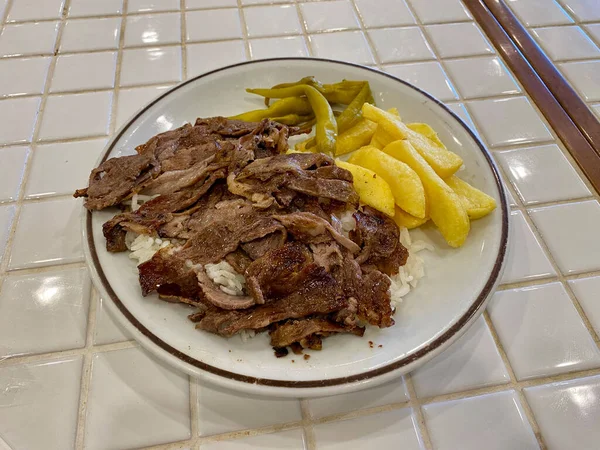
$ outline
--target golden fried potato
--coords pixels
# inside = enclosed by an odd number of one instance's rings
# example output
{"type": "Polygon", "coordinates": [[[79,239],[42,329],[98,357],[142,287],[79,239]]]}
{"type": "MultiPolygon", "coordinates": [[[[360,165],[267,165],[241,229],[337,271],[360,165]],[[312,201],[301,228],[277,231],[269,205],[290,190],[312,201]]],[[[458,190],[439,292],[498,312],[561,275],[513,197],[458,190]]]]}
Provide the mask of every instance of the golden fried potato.
{"type": "Polygon", "coordinates": [[[373,171],[388,183],[393,193],[396,205],[417,218],[424,218],[426,214],[426,206],[425,193],[422,182],[416,172],[406,164],[390,156],[377,148],[370,146],[365,146],[353,153],[348,162],[355,164],[373,171]]]}
{"type": "MultiPolygon", "coordinates": [[[[395,140],[390,134],[385,131],[382,127],[378,126],[374,135],[371,140],[370,145],[375,147],[381,150],[388,144],[395,140]]],[[[398,118],[398,120],[401,120],[399,113],[397,108],[391,108],[386,111],[398,118]]]]}
{"type": "Polygon", "coordinates": [[[471,220],[482,218],[488,214],[496,208],[496,203],[495,199],[467,183],[454,175],[445,180],[448,185],[459,196],[468,215],[471,220]]]}
{"type": "Polygon", "coordinates": [[[377,124],[367,119],[361,119],[357,124],[339,135],[337,139],[335,156],[338,156],[352,152],[369,143],[377,128],[377,124]]]}
{"type": "Polygon", "coordinates": [[[425,123],[410,123],[405,125],[412,130],[424,136],[430,140],[438,146],[444,149],[446,149],[445,145],[441,141],[433,128],[429,125],[425,123]]]}
{"type": "Polygon", "coordinates": [[[388,183],[374,172],[368,169],[344,161],[336,160],[336,165],[347,170],[353,174],[353,185],[359,195],[361,202],[374,208],[391,217],[395,216],[394,201],[394,197],[391,189],[388,183]]]}
{"type": "Polygon", "coordinates": [[[396,213],[394,217],[394,220],[399,227],[404,227],[410,230],[411,229],[416,228],[426,223],[429,219],[429,217],[422,218],[418,218],[411,215],[397,206],[396,207],[396,213]]]}
{"type": "Polygon", "coordinates": [[[447,178],[456,172],[462,166],[462,160],[457,154],[437,146],[429,139],[419,133],[414,131],[409,128],[402,122],[391,114],[372,105],[365,103],[362,108],[363,116],[368,119],[374,121],[388,133],[393,136],[394,140],[408,139],[417,151],[427,162],[440,177],[447,178]]]}
{"type": "Polygon", "coordinates": [[[384,148],[384,152],[410,166],[420,177],[424,187],[430,216],[449,245],[453,247],[459,247],[466,241],[470,228],[470,222],[468,216],[459,196],[445,183],[408,140],[399,140],[393,142],[384,148]]]}

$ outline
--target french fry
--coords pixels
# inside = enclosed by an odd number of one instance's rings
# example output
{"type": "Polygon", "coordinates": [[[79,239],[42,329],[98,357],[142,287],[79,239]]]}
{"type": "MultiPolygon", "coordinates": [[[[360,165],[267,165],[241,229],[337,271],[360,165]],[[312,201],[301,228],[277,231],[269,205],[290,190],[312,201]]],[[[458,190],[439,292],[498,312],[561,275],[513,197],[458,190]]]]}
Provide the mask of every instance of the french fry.
{"type": "Polygon", "coordinates": [[[441,148],[446,149],[445,145],[442,143],[437,134],[430,125],[423,123],[409,123],[405,125],[412,130],[424,136],[441,148]]]}
{"type": "MultiPolygon", "coordinates": [[[[378,126],[374,135],[371,140],[370,145],[375,147],[381,150],[388,144],[394,140],[392,136],[385,132],[382,127],[378,126]]],[[[397,108],[391,108],[386,111],[395,116],[400,120],[401,120],[399,113],[397,108]]]]}
{"type": "Polygon", "coordinates": [[[338,156],[352,152],[369,143],[377,128],[377,124],[367,119],[361,119],[358,123],[338,136],[336,146],[335,156],[338,156]]]}
{"type": "Polygon", "coordinates": [[[472,220],[478,219],[484,217],[496,208],[496,203],[495,199],[467,183],[454,175],[445,180],[448,185],[454,192],[458,194],[469,217],[472,220]]]}
{"type": "Polygon", "coordinates": [[[355,189],[359,195],[361,202],[374,208],[391,217],[395,216],[394,197],[392,191],[388,183],[374,172],[368,169],[346,162],[339,160],[335,160],[336,165],[347,170],[353,174],[353,184],[355,189]]]}
{"type": "Polygon", "coordinates": [[[422,218],[418,218],[411,215],[397,206],[396,207],[396,213],[394,217],[394,220],[399,227],[404,227],[410,230],[411,229],[416,228],[426,223],[429,219],[429,217],[422,218]]]}
{"type": "Polygon", "coordinates": [[[408,140],[399,140],[393,142],[384,148],[384,152],[410,166],[420,177],[424,187],[430,216],[446,241],[452,247],[460,247],[466,241],[470,228],[470,221],[460,198],[439,176],[408,140]]]}
{"type": "Polygon", "coordinates": [[[396,205],[415,217],[421,219],[426,217],[426,206],[425,193],[422,182],[416,172],[406,164],[390,156],[377,148],[369,146],[364,146],[352,154],[348,162],[352,163],[373,171],[388,183],[393,193],[396,205]]]}
{"type": "Polygon", "coordinates": [[[396,140],[408,139],[417,151],[427,162],[440,177],[447,178],[456,172],[462,166],[462,160],[458,155],[454,153],[439,147],[426,137],[410,129],[406,125],[393,115],[372,105],[365,103],[362,108],[363,116],[368,119],[374,121],[396,140]]]}

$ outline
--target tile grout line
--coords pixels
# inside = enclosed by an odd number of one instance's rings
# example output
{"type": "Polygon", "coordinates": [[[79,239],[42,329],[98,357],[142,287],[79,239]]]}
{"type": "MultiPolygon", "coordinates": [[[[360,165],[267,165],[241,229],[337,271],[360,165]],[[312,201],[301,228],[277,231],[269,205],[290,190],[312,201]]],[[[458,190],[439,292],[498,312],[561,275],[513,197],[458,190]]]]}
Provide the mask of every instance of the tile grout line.
{"type": "Polygon", "coordinates": [[[411,373],[408,373],[402,378],[409,396],[409,404],[412,409],[412,414],[416,421],[416,428],[420,438],[426,450],[432,450],[433,446],[425,418],[423,412],[421,399],[417,396],[411,373]]]}
{"type": "Polygon", "coordinates": [[[382,67],[382,61],[378,54],[376,47],[369,33],[368,34],[369,27],[365,26],[364,20],[360,11],[356,4],[355,0],[350,0],[350,3],[353,9],[354,13],[358,19],[361,31],[368,45],[373,57],[374,62],[379,70],[383,70],[382,67]]]}
{"type": "Polygon", "coordinates": [[[310,409],[310,403],[308,399],[298,399],[300,406],[301,413],[302,419],[302,426],[304,435],[305,443],[305,450],[317,450],[316,439],[314,431],[314,423],[311,410],[310,409]]]}
{"type": "Polygon", "coordinates": [[[184,81],[188,79],[187,48],[187,23],[186,4],[186,0],[180,0],[180,24],[181,32],[180,36],[181,42],[181,65],[182,75],[181,79],[184,81]]]}
{"type": "Polygon", "coordinates": [[[309,56],[315,57],[316,56],[314,51],[308,30],[308,26],[304,17],[304,13],[300,4],[298,0],[293,0],[302,30],[302,34],[309,56]]]}
{"type": "MultiPolygon", "coordinates": [[[[6,241],[3,257],[0,263],[0,289],[4,280],[2,276],[8,271],[10,259],[12,255],[14,238],[15,238],[17,227],[20,218],[28,180],[36,145],[35,144],[41,128],[46,101],[56,65],[57,55],[65,24],[70,0],[66,0],[63,7],[59,24],[54,43],[54,49],[52,58],[50,62],[44,83],[43,91],[41,96],[35,121],[31,136],[31,144],[24,144],[30,147],[25,160],[21,184],[16,198],[15,207],[13,218],[6,241]]],[[[7,7],[4,18],[5,21],[8,16],[10,8],[7,7]]],[[[9,3],[8,6],[12,7],[13,3],[9,3]]]]}
{"type": "Polygon", "coordinates": [[[504,365],[509,375],[510,381],[509,386],[516,392],[530,427],[539,445],[541,450],[547,449],[547,446],[544,440],[536,419],[519,383],[506,352],[501,342],[487,309],[483,312],[483,316],[504,365]]]}
{"type": "Polygon", "coordinates": [[[117,117],[119,99],[121,75],[122,73],[122,64],[124,52],[124,45],[127,21],[126,14],[128,6],[128,0],[123,0],[123,12],[120,27],[119,42],[117,52],[117,57],[115,70],[114,85],[112,91],[112,103],[111,107],[108,138],[111,139],[112,135],[117,131],[117,117]]]}
{"type": "MultiPolygon", "coordinates": [[[[325,31],[303,32],[283,35],[263,36],[252,39],[259,40],[295,37],[314,35],[339,33],[339,30],[326,30],[325,31]]],[[[126,45],[124,48],[128,50],[132,49],[167,48],[182,46],[180,42],[167,42],[161,43],[126,45]]],[[[77,50],[59,51],[59,55],[71,55],[103,53],[116,51],[119,48],[102,48],[100,49],[91,49],[77,50]]],[[[52,53],[42,52],[31,53],[0,56],[0,61],[5,60],[15,60],[27,58],[45,57],[52,56],[52,53]]],[[[186,41],[186,44],[199,44],[229,42],[236,42],[244,39],[243,38],[223,38],[208,40],[195,40],[186,41]]],[[[399,60],[382,63],[386,66],[435,61],[434,57],[430,58],[420,59],[399,60]]],[[[490,54],[477,54],[443,58],[448,61],[477,59],[494,56],[490,54]]],[[[383,28],[373,27],[367,30],[383,30],[390,27],[383,28]]],[[[12,97],[23,97],[35,95],[35,93],[30,95],[16,95],[12,97]]],[[[362,31],[358,28],[341,31],[362,31]]],[[[1,100],[10,96],[4,96],[0,98],[1,100]]],[[[409,28],[418,28],[414,25],[409,28]]],[[[118,18],[122,16],[114,16],[113,18],[118,18]]]]}
{"type": "MultiPolygon", "coordinates": [[[[497,348],[509,373],[510,379],[518,394],[519,398],[528,420],[530,426],[542,450],[547,448],[532,410],[520,386],[516,385],[517,380],[509,360],[499,339],[494,328],[487,309],[483,311],[483,315],[492,333],[497,348]]],[[[444,62],[444,58],[440,57],[439,50],[429,35],[428,31],[423,25],[410,4],[407,3],[408,9],[412,12],[416,19],[426,40],[430,45],[447,78],[451,81],[459,98],[464,99],[464,96],[450,75],[444,62]]],[[[543,250],[559,277],[562,275],[551,255],[544,240],[538,230],[532,226],[532,221],[527,210],[525,210],[523,216],[528,223],[535,237],[539,238],[540,244],[543,250]]],[[[503,174],[504,185],[507,185],[509,179],[504,172],[500,164],[496,164],[499,171],[503,174]]],[[[472,115],[468,103],[464,102],[466,108],[472,118],[473,124],[478,120],[472,115]]],[[[518,206],[524,206],[519,196],[513,197],[518,206]]],[[[529,98],[528,92],[524,91],[519,80],[517,81],[522,92],[529,98]]],[[[486,35],[476,22],[477,27],[482,34],[487,39],[486,35]]],[[[491,44],[494,50],[495,56],[499,57],[496,47],[491,44]]],[[[551,126],[547,128],[552,131],[554,137],[554,131],[551,126]]],[[[536,106],[536,111],[539,117],[540,113],[536,106]]],[[[587,323],[586,328],[590,331],[587,323]]]]}
{"type": "Polygon", "coordinates": [[[245,60],[247,61],[252,59],[251,50],[249,39],[248,30],[245,16],[243,8],[242,0],[237,0],[237,7],[239,16],[240,26],[242,33],[242,39],[244,44],[245,60]]]}
{"type": "Polygon", "coordinates": [[[80,385],[80,393],[76,425],[75,448],[79,450],[84,448],[86,419],[87,411],[87,406],[89,395],[89,390],[92,374],[92,361],[93,357],[92,350],[94,342],[97,314],[97,308],[99,300],[99,293],[91,286],[90,299],[87,328],[85,351],[83,354],[83,364],[80,385]]]}

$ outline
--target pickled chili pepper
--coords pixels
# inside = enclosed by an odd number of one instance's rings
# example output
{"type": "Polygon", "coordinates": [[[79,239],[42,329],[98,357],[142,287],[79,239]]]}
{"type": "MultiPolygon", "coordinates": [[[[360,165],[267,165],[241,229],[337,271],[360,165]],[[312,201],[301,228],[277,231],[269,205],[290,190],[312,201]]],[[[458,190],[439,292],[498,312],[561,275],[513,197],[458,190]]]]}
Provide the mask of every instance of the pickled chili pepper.
{"type": "Polygon", "coordinates": [[[305,97],[291,97],[287,98],[283,98],[273,103],[269,108],[250,111],[228,118],[251,122],[258,122],[266,118],[282,117],[292,114],[303,116],[312,115],[312,108],[310,103],[305,97]]]}
{"type": "Polygon", "coordinates": [[[333,156],[335,152],[337,133],[337,125],[336,120],[330,105],[326,98],[315,88],[306,84],[274,89],[247,89],[247,92],[265,97],[274,98],[281,98],[305,96],[309,101],[316,120],[315,140],[318,151],[333,156]]]}

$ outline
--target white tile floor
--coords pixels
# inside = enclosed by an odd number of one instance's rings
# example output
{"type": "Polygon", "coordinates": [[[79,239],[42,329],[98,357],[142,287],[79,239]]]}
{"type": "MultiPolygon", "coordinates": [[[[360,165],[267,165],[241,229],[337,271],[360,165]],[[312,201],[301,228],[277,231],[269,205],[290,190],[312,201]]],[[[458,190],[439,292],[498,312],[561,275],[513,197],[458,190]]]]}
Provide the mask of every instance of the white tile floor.
{"type": "MultiPolygon", "coordinates": [[[[0,167],[10,174],[0,177],[0,394],[0,445],[13,449],[123,448],[169,444],[181,449],[332,449],[389,448],[424,449],[539,448],[533,428],[547,448],[595,449],[598,441],[600,353],[598,349],[600,248],[594,232],[600,227],[599,200],[498,54],[459,0],[241,0],[207,0],[12,0],[0,28],[0,124],[0,167]],[[276,56],[321,56],[368,64],[406,78],[443,99],[490,146],[508,183],[513,243],[502,283],[486,314],[452,348],[402,380],[364,392],[307,401],[246,398],[205,387],[147,357],[115,323],[85,274],[79,241],[67,237],[80,235],[80,202],[68,197],[84,176],[107,139],[137,109],[175,83],[228,64],[276,56]]],[[[600,25],[591,0],[508,0],[509,4],[552,53],[576,88],[594,105],[599,105],[596,48],[600,43],[600,25]]]]}

